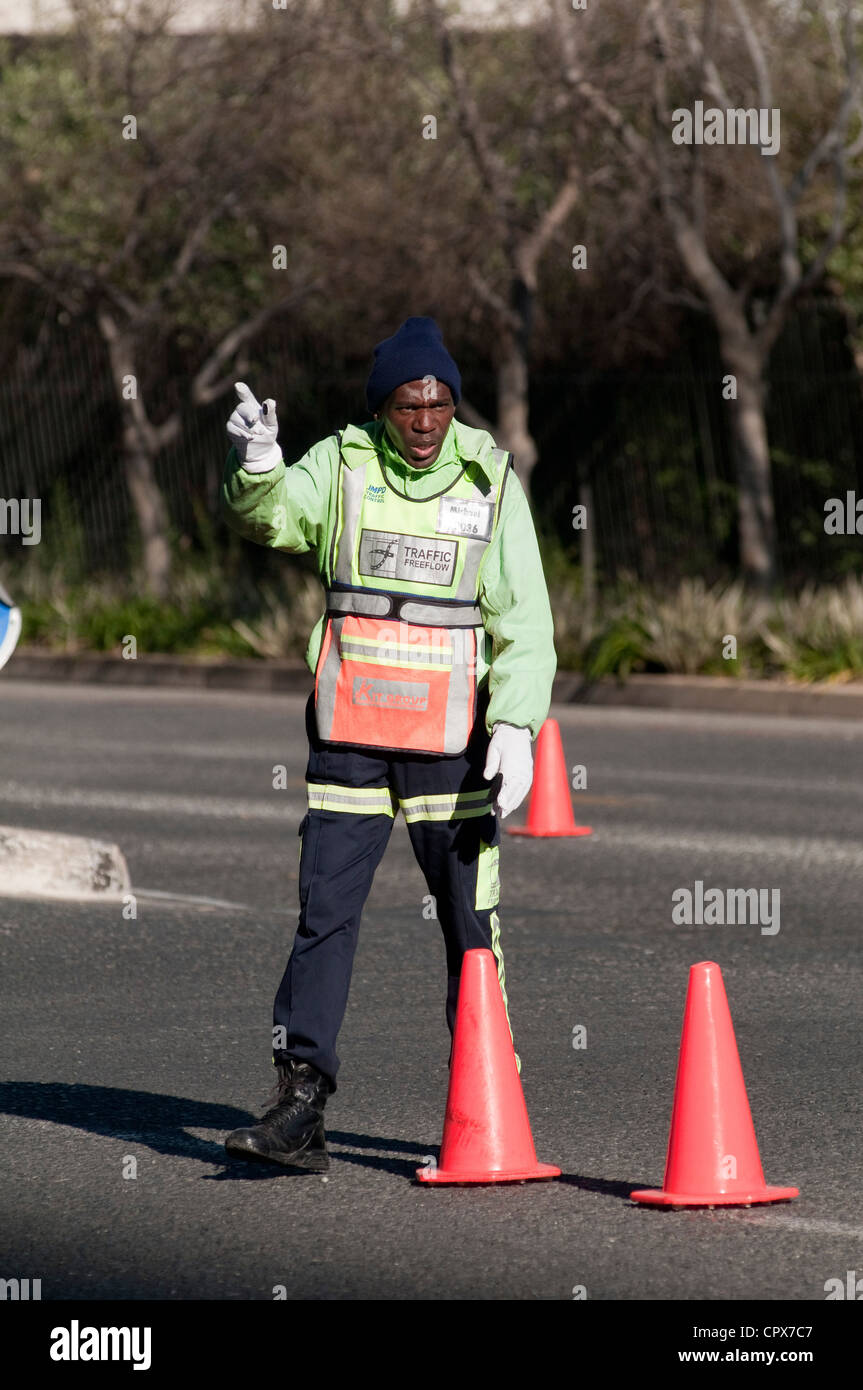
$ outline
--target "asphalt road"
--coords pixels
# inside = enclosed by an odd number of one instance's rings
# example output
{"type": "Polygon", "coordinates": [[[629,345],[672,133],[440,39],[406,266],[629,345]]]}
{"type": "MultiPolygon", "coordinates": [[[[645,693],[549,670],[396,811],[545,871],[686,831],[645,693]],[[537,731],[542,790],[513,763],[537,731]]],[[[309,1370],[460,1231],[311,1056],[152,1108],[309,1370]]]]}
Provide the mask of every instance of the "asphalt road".
{"type": "Polygon", "coordinates": [[[563,1170],[557,1182],[430,1190],[412,1181],[415,1170],[440,1144],[447,1085],[443,947],[400,816],[367,906],[340,1050],[339,1090],[326,1111],[333,1167],[325,1180],[225,1159],[223,1135],[259,1114],[271,1085],[270,1008],[296,925],[297,827],[304,808],[303,697],[8,683],[0,686],[0,822],[115,839],[128,856],[138,917],[126,920],[118,907],[0,898],[2,1036],[0,1228],[4,1277],[42,1278],[42,1298],[271,1300],[278,1285],[292,1298],[571,1300],[580,1285],[588,1300],[825,1300],[825,1282],[863,1268],[860,1137],[863,730],[854,723],[556,707],[568,763],[587,766],[588,790],[573,794],[577,818],[595,828],[587,839],[503,839],[501,917],[510,1005],[537,1154],[563,1170]],[[800,1187],[796,1202],[747,1209],[658,1211],[631,1204],[632,1187],[661,1186],[688,970],[703,959],[722,966],[767,1182],[800,1187]],[[780,930],[768,935],[757,925],[674,925],[671,893],[694,884],[781,890],[780,930]],[[274,765],[287,766],[287,788],[273,789],[274,765]],[[586,1028],[586,1048],[571,1046],[576,1024],[586,1028]]]}

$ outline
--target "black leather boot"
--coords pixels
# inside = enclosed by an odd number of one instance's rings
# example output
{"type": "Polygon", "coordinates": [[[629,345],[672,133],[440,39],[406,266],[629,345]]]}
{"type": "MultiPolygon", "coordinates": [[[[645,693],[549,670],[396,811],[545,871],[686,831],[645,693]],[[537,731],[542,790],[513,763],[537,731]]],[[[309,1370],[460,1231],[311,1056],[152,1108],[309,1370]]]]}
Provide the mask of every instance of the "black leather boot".
{"type": "Polygon", "coordinates": [[[234,1131],[227,1138],[225,1148],[234,1156],[248,1159],[269,1161],[288,1167],[296,1167],[315,1172],[325,1172],[330,1165],[326,1149],[323,1115],[326,1100],[332,1089],[329,1079],[311,1064],[291,1059],[277,1065],[278,1079],[275,1095],[276,1104],[252,1127],[234,1131]]]}

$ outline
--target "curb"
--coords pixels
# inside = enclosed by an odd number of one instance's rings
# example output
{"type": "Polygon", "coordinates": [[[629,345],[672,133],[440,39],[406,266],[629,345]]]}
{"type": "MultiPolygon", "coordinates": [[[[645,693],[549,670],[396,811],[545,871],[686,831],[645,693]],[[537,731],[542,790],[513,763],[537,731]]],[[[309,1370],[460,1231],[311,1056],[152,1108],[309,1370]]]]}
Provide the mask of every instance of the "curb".
{"type": "MultiPolygon", "coordinates": [[[[778,681],[673,675],[633,675],[623,684],[610,677],[588,685],[579,673],[561,672],[554,679],[552,698],[553,704],[662,709],[863,720],[863,681],[811,686],[778,681]]],[[[192,658],[153,653],[129,660],[101,653],[54,653],[20,647],[4,670],[2,680],[36,681],[51,680],[131,687],[190,687],[307,694],[313,689],[313,676],[303,661],[282,659],[227,661],[218,657],[192,658]]]]}
{"type": "Polygon", "coordinates": [[[313,687],[313,676],[304,662],[293,660],[261,660],[227,661],[218,657],[191,658],[155,653],[127,660],[103,653],[57,653],[19,647],[15,657],[4,670],[2,678],[32,681],[50,680],[123,686],[176,686],[308,693],[313,687]]]}
{"type": "Polygon", "coordinates": [[[611,707],[646,708],[840,719],[863,719],[863,681],[811,686],[778,681],[659,674],[630,676],[625,685],[608,678],[588,686],[576,673],[564,673],[554,679],[553,700],[559,703],[611,707]]]}

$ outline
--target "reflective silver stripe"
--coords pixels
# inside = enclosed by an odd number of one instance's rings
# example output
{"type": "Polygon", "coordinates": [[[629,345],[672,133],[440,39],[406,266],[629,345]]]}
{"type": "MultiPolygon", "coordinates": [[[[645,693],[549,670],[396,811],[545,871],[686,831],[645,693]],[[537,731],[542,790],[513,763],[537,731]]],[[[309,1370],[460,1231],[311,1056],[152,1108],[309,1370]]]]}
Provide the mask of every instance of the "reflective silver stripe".
{"type": "Polygon", "coordinates": [[[391,596],[355,590],[348,592],[326,589],[326,608],[341,615],[353,615],[375,617],[388,617],[421,626],[460,627],[468,628],[481,627],[484,622],[479,604],[436,603],[428,598],[411,598],[397,594],[391,596]]]}
{"type": "Polygon", "coordinates": [[[346,593],[327,589],[326,600],[328,609],[337,609],[340,614],[354,614],[362,616],[385,617],[390,614],[391,600],[387,595],[367,594],[356,592],[346,593]]]}
{"type": "Polygon", "coordinates": [[[354,788],[338,784],[329,784],[307,783],[308,807],[315,810],[328,810],[361,814],[385,814],[394,818],[398,805],[394,793],[388,788],[354,788]]]}
{"type": "MultiPolygon", "coordinates": [[[[345,618],[328,618],[327,623],[330,633],[330,644],[323,664],[319,666],[317,673],[317,687],[315,707],[317,725],[319,737],[327,741],[331,736],[335,713],[335,701],[337,684],[341,660],[339,652],[341,633],[345,618]]],[[[326,628],[323,640],[326,641],[326,628]]]]}
{"type": "MultiPolygon", "coordinates": [[[[476,540],[467,537],[465,562],[457,592],[458,597],[472,598],[476,595],[479,566],[488,543],[486,539],[476,540]]],[[[492,534],[496,525],[502,486],[498,486],[493,493],[492,534]]],[[[508,456],[507,450],[496,448],[491,453],[501,469],[508,456]]],[[[482,493],[474,485],[474,497],[482,497],[482,493]]],[[[501,485],[506,474],[501,475],[501,485]]]]}
{"type": "Polygon", "coordinates": [[[418,625],[433,626],[437,625],[449,627],[458,626],[471,628],[483,625],[482,613],[479,605],[453,607],[449,608],[418,599],[402,601],[399,611],[401,619],[418,625]]]}
{"type": "Polygon", "coordinates": [[[491,787],[474,791],[426,795],[409,798],[399,799],[399,803],[407,823],[423,820],[456,820],[488,815],[491,808],[491,787]]]}
{"type": "Polygon", "coordinates": [[[341,657],[343,661],[355,660],[374,665],[383,665],[389,667],[409,668],[413,670],[425,670],[432,666],[447,670],[453,669],[453,662],[448,655],[431,655],[420,657],[410,654],[407,649],[394,647],[381,650],[351,644],[342,646],[341,657]]]}
{"type": "Polygon", "coordinates": [[[399,799],[399,804],[403,807],[411,807],[418,804],[444,806],[448,805],[452,806],[463,803],[473,803],[484,800],[488,801],[491,796],[491,785],[473,790],[423,794],[412,797],[399,799]]]}
{"type": "Polygon", "coordinates": [[[361,513],[366,482],[367,464],[362,464],[353,469],[345,467],[341,468],[343,525],[338,544],[333,580],[348,585],[352,584],[352,564],[356,548],[358,524],[361,513]]]}
{"type": "Polygon", "coordinates": [[[342,660],[366,659],[379,664],[394,665],[423,668],[432,665],[436,665],[451,668],[453,661],[452,649],[425,650],[414,643],[399,643],[393,642],[374,644],[355,638],[343,636],[341,643],[342,660]]]}
{"type": "Polygon", "coordinates": [[[461,750],[467,746],[473,719],[473,701],[470,697],[472,684],[476,682],[476,639],[472,628],[458,634],[460,640],[456,642],[456,658],[453,662],[446,702],[444,742],[445,749],[461,750]]]}
{"type": "Polygon", "coordinates": [[[428,809],[420,807],[413,810],[404,812],[406,824],[422,820],[437,821],[444,821],[465,819],[485,816],[490,813],[490,805],[485,806],[465,807],[450,809],[428,809]]]}

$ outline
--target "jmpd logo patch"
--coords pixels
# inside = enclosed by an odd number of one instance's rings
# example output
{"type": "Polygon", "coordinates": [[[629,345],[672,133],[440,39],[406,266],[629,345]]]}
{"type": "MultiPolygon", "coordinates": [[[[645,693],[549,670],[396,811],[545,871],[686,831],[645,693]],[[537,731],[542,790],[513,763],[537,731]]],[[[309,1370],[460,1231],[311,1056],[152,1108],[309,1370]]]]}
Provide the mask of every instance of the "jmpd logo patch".
{"type": "Polygon", "coordinates": [[[364,496],[371,501],[383,501],[386,491],[385,485],[379,485],[369,484],[365,491],[364,496]]]}
{"type": "Polygon", "coordinates": [[[414,682],[377,679],[357,676],[353,679],[352,700],[353,705],[372,706],[383,710],[423,712],[428,708],[428,682],[414,682]]]}

